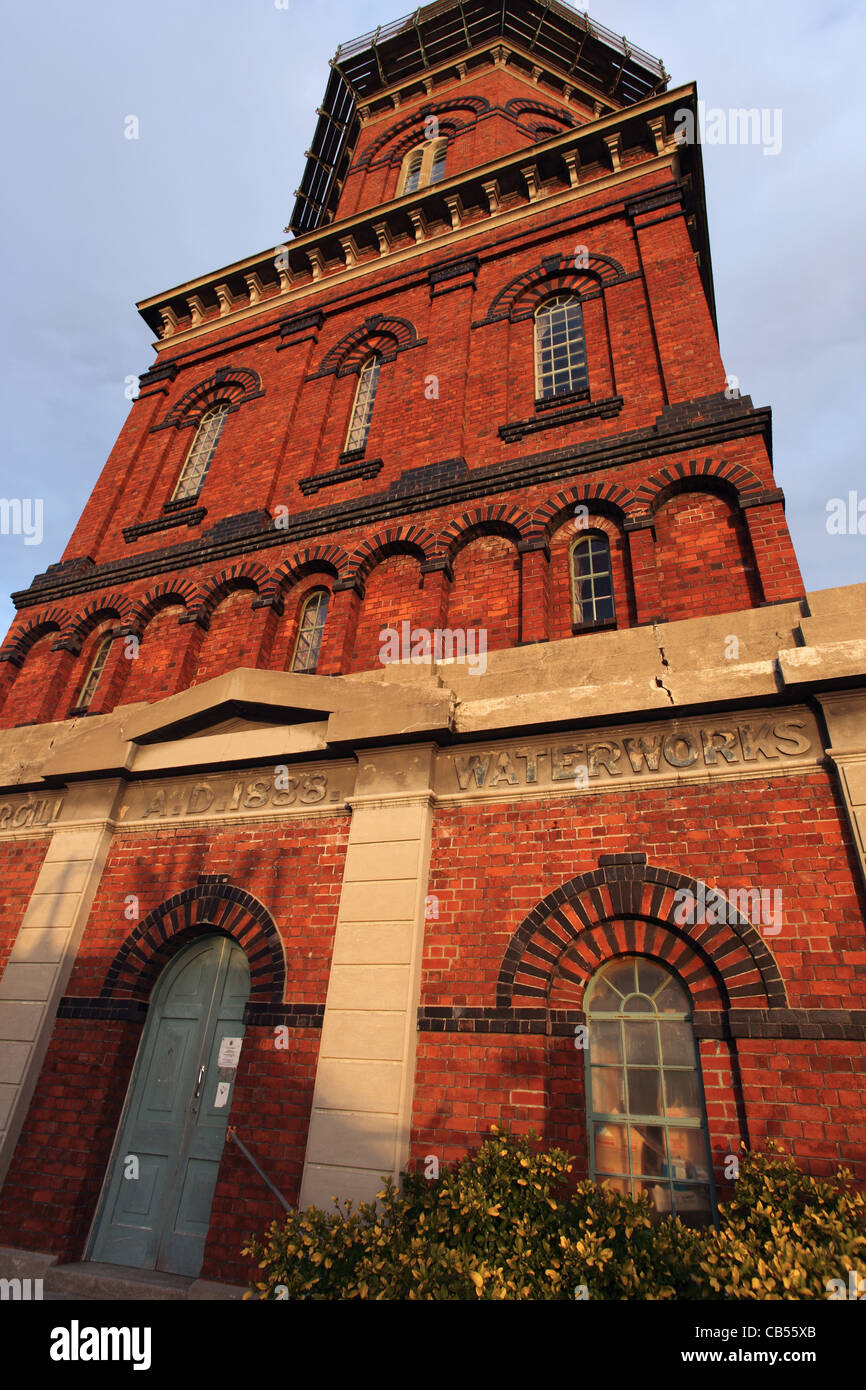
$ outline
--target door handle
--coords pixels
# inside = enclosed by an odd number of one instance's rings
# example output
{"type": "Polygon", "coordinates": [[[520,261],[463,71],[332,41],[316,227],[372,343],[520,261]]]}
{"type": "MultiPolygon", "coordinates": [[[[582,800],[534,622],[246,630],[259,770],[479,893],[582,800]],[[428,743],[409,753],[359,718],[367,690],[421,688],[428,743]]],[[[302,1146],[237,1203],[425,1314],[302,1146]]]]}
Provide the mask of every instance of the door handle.
{"type": "Polygon", "coordinates": [[[200,1068],[194,1094],[194,1099],[200,1098],[201,1093],[203,1079],[206,1069],[206,1065],[202,1064],[200,1068]]]}

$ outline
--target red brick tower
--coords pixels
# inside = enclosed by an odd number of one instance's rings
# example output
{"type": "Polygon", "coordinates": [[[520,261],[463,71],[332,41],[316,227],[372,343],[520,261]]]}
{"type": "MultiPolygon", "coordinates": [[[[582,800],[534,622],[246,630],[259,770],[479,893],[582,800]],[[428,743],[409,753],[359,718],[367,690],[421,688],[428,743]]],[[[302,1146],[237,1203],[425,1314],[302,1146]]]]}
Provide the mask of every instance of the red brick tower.
{"type": "MultiPolygon", "coordinates": [[[[202,1255],[175,1255],[164,1229],[127,1257],[112,1228],[118,1147],[160,981],[178,953],[220,932],[245,950],[252,978],[230,1116],[288,1199],[324,1200],[334,1188],[358,1196],[413,1155],[453,1156],[497,1118],[534,1126],[580,1153],[588,1172],[641,1182],[638,1160],[603,1150],[617,1122],[588,1098],[574,1031],[589,1017],[585,989],[612,962],[658,961],[699,1047],[701,1103],[684,1100],[685,1126],[707,1134],[712,1160],[665,1158],[661,1210],[677,1177],[704,1211],[731,1145],[781,1132],[818,1164],[863,1158],[863,1131],[842,1131],[843,1093],[807,1079],[808,1066],[850,1068],[866,1021],[853,955],[863,956],[863,898],[855,826],[860,794],[823,756],[831,741],[856,750],[863,724],[847,693],[862,683],[861,657],[821,653],[841,640],[842,598],[808,606],[770,459],[770,413],[728,387],[718,345],[699,144],[678,141],[683,113],[698,109],[693,85],[669,91],[662,65],[561,3],[439,3],[337,51],[287,241],[140,304],[158,353],[62,558],[15,598],[18,614],[2,649],[1,853],[15,898],[0,946],[17,1014],[0,1017],[20,1061],[4,1090],[7,1182],[0,1208],[0,1243],[198,1275],[202,1255]],[[679,922],[675,897],[708,884],[785,888],[785,931],[739,911],[721,924],[679,922]],[[802,1072],[768,1096],[766,1051],[802,1051],[802,1072]],[[51,1198],[41,1144],[80,1132],[51,1198]],[[22,937],[53,931],[52,960],[21,956],[22,937]],[[825,886],[807,909],[802,896],[820,861],[825,886]]],[[[243,1278],[239,1239],[276,1212],[235,1149],[217,1151],[204,1271],[216,1279],[243,1278]]]]}

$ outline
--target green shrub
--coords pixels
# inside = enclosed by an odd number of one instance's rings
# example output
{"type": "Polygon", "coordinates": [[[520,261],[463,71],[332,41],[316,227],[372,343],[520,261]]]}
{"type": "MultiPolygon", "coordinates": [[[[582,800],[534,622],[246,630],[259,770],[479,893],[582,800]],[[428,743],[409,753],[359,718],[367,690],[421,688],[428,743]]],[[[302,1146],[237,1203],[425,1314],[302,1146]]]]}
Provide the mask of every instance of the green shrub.
{"type": "Polygon", "coordinates": [[[657,1219],[648,1198],[631,1199],[591,1181],[569,1186],[572,1161],[561,1149],[539,1150],[532,1136],[518,1137],[494,1129],[481,1148],[431,1182],[419,1175],[407,1176],[401,1191],[387,1182],[376,1203],[290,1212],[282,1223],[273,1222],[262,1242],[252,1236],[242,1252],[257,1261],[260,1274],[245,1297],[302,1299],[572,1299],[617,1300],[827,1298],[827,1281],[866,1265],[866,1208],[843,1170],[833,1182],[808,1178],[780,1154],[746,1154],[733,1202],[720,1210],[720,1228],[691,1229],[675,1218],[657,1219]]]}

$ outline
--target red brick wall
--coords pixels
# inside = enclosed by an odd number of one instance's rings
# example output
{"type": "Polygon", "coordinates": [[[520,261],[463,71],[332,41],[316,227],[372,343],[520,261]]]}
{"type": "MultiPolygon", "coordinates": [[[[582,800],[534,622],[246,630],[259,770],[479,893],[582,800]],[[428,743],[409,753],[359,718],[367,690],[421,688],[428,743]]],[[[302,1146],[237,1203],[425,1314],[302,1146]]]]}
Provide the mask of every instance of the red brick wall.
{"type": "Polygon", "coordinates": [[[356,633],[351,669],[355,672],[380,666],[379,652],[382,646],[379,634],[384,628],[391,627],[402,633],[401,622],[407,621],[414,625],[424,610],[422,592],[420,588],[420,566],[418,560],[408,555],[394,555],[385,559],[373,569],[367,580],[366,592],[356,633]]]}
{"type": "Polygon", "coordinates": [[[760,588],[756,578],[748,533],[741,519],[724,499],[704,491],[688,491],[677,494],[664,503],[656,514],[657,562],[664,614],[670,620],[724,612],[756,606],[760,601],[760,588]]]}
{"type": "MultiPolygon", "coordinates": [[[[523,919],[547,893],[577,875],[596,868],[599,854],[645,852],[650,864],[697,878],[720,888],[752,887],[782,890],[783,931],[765,939],[786,984],[789,1008],[864,1009],[866,990],[862,972],[864,899],[844,814],[827,775],[819,771],[801,776],[590,795],[584,798],[442,809],[436,816],[429,891],[436,899],[438,916],[427,923],[421,1007],[494,1007],[498,973],[508,944],[523,919]]],[[[411,1154],[417,1163],[430,1153],[448,1157],[477,1142],[497,1118],[563,1143],[586,1161],[583,1061],[571,1040],[468,1032],[420,1033],[411,1154]]],[[[775,1039],[737,1044],[748,1133],[753,1143],[780,1133],[804,1159],[827,1165],[844,1159],[866,1181],[866,1145],[851,1072],[861,1068],[858,1046],[817,1041],[803,1045],[775,1039]],[[808,1066],[816,1072],[810,1089],[804,1078],[808,1066]],[[766,1128],[769,1119],[787,1128],[766,1128]]],[[[705,1041],[701,1046],[712,1148],[719,1177],[731,1142],[740,1135],[732,1081],[734,1062],[728,1047],[705,1041]]]]}
{"type": "Polygon", "coordinates": [[[255,666],[257,654],[255,637],[256,625],[253,620],[251,607],[255,594],[247,589],[239,589],[228,594],[210,615],[210,622],[198,653],[192,684],[199,684],[238,666],[255,666]]]}
{"type": "MultiPolygon", "coordinates": [[[[169,830],[151,837],[117,836],[108,859],[66,993],[71,997],[99,995],[109,967],[134,924],[124,916],[129,893],[138,896],[140,918],[177,891],[193,886],[199,873],[224,873],[263,903],[272,915],[285,949],[287,1002],[324,1004],[348,828],[346,817],[324,817],[314,820],[225,827],[221,830],[169,830]]],[[[101,1188],[141,1034],[139,1026],[61,1018],[57,1023],[0,1202],[0,1241],[54,1251],[66,1258],[80,1258],[101,1188]]],[[[276,1050],[274,1028],[250,1027],[242,1054],[230,1120],[289,1201],[297,1201],[319,1040],[316,1029],[291,1028],[289,1051],[276,1050]]],[[[226,1145],[205,1266],[214,1278],[245,1278],[237,1253],[247,1235],[277,1215],[267,1191],[235,1150],[226,1145]]]]}
{"type": "Polygon", "coordinates": [[[377,114],[363,129],[345,181],[336,217],[345,218],[398,196],[402,157],[392,164],[390,158],[394,149],[411,140],[412,147],[425,141],[425,109],[431,105],[446,108],[436,111],[442,133],[448,134],[450,120],[465,123],[449,140],[445,178],[449,179],[487,162],[535,143],[534,125],[541,124],[567,129],[567,125],[548,114],[527,113],[516,120],[501,109],[513,98],[536,102],[570,115],[577,124],[592,118],[592,106],[577,99],[567,104],[558,92],[541,84],[534,88],[530,82],[502,69],[475,70],[462,82],[451,80],[437,85],[433,92],[404,97],[398,110],[389,109],[377,114]],[[458,103],[466,95],[483,99],[494,109],[476,114],[458,103]]]}
{"type": "Polygon", "coordinates": [[[153,701],[170,696],[189,684],[191,675],[186,657],[192,635],[190,625],[180,624],[179,620],[185,611],[183,605],[173,604],[163,608],[154,615],[143,631],[136,660],[130,660],[128,672],[118,694],[118,703],[132,703],[142,700],[153,701]]]}
{"type": "Polygon", "coordinates": [[[76,1020],[58,1019],[9,1172],[0,1194],[0,1242],[7,1245],[51,1252],[66,1260],[80,1259],[95,1210],[142,1030],[136,1024],[102,1021],[97,1025],[76,1020]]]}
{"type": "Polygon", "coordinates": [[[11,727],[19,723],[38,722],[52,718],[57,692],[55,687],[56,675],[61,655],[50,650],[59,637],[56,631],[44,635],[32,645],[20,670],[13,675],[12,683],[2,707],[2,727],[11,727]]]}
{"type": "Polygon", "coordinates": [[[487,651],[515,646],[520,634],[520,560],[513,541],[497,535],[483,535],[472,541],[459,551],[453,562],[454,578],[450,593],[447,627],[451,629],[486,631],[487,651]]]}

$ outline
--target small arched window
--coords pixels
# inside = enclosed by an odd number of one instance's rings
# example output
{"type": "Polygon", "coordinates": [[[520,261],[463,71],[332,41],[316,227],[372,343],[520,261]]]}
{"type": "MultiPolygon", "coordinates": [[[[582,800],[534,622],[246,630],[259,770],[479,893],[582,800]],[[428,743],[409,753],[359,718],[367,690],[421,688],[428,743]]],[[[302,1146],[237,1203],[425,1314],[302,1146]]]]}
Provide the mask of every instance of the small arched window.
{"type": "Polygon", "coordinates": [[[688,995],[675,975],[659,963],[639,956],[615,959],[597,972],[588,986],[585,1005],[588,1028],[586,1059],[591,1177],[629,1195],[648,1194],[658,1215],[676,1214],[688,1225],[704,1224],[713,1218],[714,1190],[704,1099],[688,995]]]}
{"type": "Polygon", "coordinates": [[[325,589],[319,589],[310,594],[305,601],[301,613],[293,657],[290,670],[299,673],[314,673],[318,662],[329,600],[329,592],[325,589]]]}
{"type": "Polygon", "coordinates": [[[102,676],[113,639],[112,634],[106,634],[98,643],[92,661],[78,695],[74,708],[79,709],[87,709],[91,704],[102,676]]]}
{"type": "Polygon", "coordinates": [[[447,139],[443,137],[425,142],[409,151],[404,160],[400,184],[399,197],[410,194],[421,188],[436,184],[444,178],[447,158],[447,139]]]}
{"type": "Polygon", "coordinates": [[[228,402],[221,402],[209,408],[202,416],[172,497],[172,501],[187,500],[197,497],[202,487],[222,430],[229,407],[228,402]]]}
{"type": "Polygon", "coordinates": [[[366,359],[360,368],[359,377],[345,448],[346,453],[365,447],[371,423],[381,364],[378,356],[374,354],[366,359]]]}
{"type": "Polygon", "coordinates": [[[540,400],[587,390],[589,384],[586,357],[582,306],[578,297],[570,294],[558,294],[544,302],[535,313],[536,398],[540,400]]]}
{"type": "Polygon", "coordinates": [[[571,548],[571,574],[573,613],[574,624],[588,624],[612,621],[615,616],[609,539],[603,533],[593,533],[576,541],[571,548]]]}

